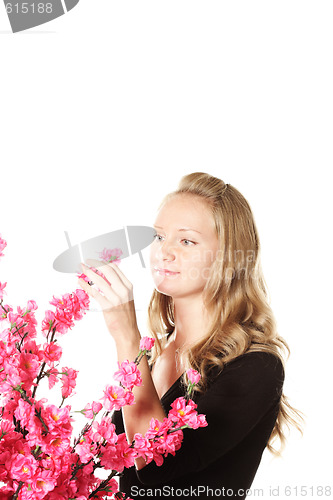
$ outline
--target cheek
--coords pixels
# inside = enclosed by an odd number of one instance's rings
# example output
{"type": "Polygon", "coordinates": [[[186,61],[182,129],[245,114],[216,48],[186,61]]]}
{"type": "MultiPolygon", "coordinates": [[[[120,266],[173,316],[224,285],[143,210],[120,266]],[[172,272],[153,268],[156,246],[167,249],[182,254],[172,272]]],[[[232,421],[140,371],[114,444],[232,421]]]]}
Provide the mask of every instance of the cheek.
{"type": "Polygon", "coordinates": [[[182,256],[182,264],[187,267],[195,267],[203,269],[204,268],[210,268],[215,260],[215,253],[209,249],[207,250],[202,250],[194,252],[187,252],[189,253],[182,256]]]}
{"type": "Polygon", "coordinates": [[[151,265],[152,264],[156,263],[157,259],[157,250],[156,246],[153,241],[150,247],[149,260],[151,265]]]}
{"type": "Polygon", "coordinates": [[[206,282],[210,274],[210,265],[205,265],[204,263],[200,263],[200,265],[193,265],[187,269],[186,277],[192,281],[201,282],[201,283],[206,282]]]}
{"type": "Polygon", "coordinates": [[[207,252],[202,255],[201,256],[201,260],[196,262],[196,266],[200,272],[200,277],[201,281],[207,281],[210,275],[211,269],[214,263],[215,259],[215,254],[209,250],[207,250],[207,252]]]}
{"type": "Polygon", "coordinates": [[[192,281],[196,281],[205,282],[209,276],[212,263],[211,259],[207,259],[206,256],[201,253],[197,253],[196,255],[192,254],[188,259],[185,258],[182,262],[182,275],[183,277],[192,281]]]}

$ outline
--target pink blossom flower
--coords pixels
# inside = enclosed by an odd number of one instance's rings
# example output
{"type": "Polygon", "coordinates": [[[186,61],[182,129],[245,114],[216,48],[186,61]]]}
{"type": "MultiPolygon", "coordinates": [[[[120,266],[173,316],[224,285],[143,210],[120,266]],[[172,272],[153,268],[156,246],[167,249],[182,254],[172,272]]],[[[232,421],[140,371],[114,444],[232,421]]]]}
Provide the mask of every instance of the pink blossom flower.
{"type": "Polygon", "coordinates": [[[139,345],[140,350],[144,350],[148,351],[151,350],[155,343],[155,341],[153,338],[146,336],[144,337],[142,337],[140,341],[140,347],[139,345]]]}
{"type": "Polygon", "coordinates": [[[114,373],[114,379],[119,381],[122,385],[130,390],[135,386],[138,386],[142,384],[141,374],[137,366],[134,362],[129,362],[127,359],[120,364],[118,361],[119,370],[114,373]]]}
{"type": "MultiPolygon", "coordinates": [[[[2,367],[4,371],[0,372],[0,393],[4,395],[2,397],[3,399],[2,404],[5,405],[13,396],[15,392],[14,388],[20,385],[21,381],[19,370],[15,366],[17,360],[9,359],[5,359],[2,364],[1,369],[2,367]]],[[[16,393],[18,396],[20,395],[16,393]]]]}
{"type": "Polygon", "coordinates": [[[95,456],[97,449],[97,444],[92,442],[91,438],[90,440],[86,435],[82,439],[79,444],[77,444],[75,448],[76,452],[79,456],[82,463],[86,463],[92,458],[95,456]]]}
{"type": "Polygon", "coordinates": [[[81,319],[86,310],[90,309],[89,308],[90,299],[89,296],[84,290],[80,289],[76,289],[74,295],[74,308],[73,306],[74,314],[74,319],[77,320],[81,319]]]}
{"type": "Polygon", "coordinates": [[[125,433],[123,433],[118,436],[118,440],[116,446],[116,453],[114,452],[114,448],[108,445],[103,448],[101,460],[101,464],[106,467],[115,470],[119,472],[123,471],[125,467],[130,467],[134,465],[135,459],[137,456],[137,452],[128,444],[125,433]]]}
{"type": "Polygon", "coordinates": [[[123,253],[121,249],[119,248],[110,249],[104,248],[102,252],[99,253],[99,258],[107,262],[112,262],[118,264],[120,263],[120,257],[123,253]]]}
{"type": "Polygon", "coordinates": [[[115,425],[111,421],[111,417],[105,415],[102,419],[100,423],[96,422],[93,423],[93,440],[97,442],[104,440],[113,445],[117,442],[118,437],[115,431],[115,425]]]}
{"type": "Polygon", "coordinates": [[[100,403],[95,401],[94,400],[92,404],[88,403],[82,411],[86,418],[90,419],[94,418],[95,414],[96,416],[102,408],[104,406],[100,403]]]}
{"type": "Polygon", "coordinates": [[[44,452],[54,457],[61,457],[71,450],[70,444],[70,440],[67,438],[63,438],[58,434],[48,433],[44,438],[41,444],[44,452]]]}
{"type": "Polygon", "coordinates": [[[197,414],[195,415],[191,415],[188,421],[188,426],[193,429],[196,429],[200,427],[204,427],[208,425],[206,418],[204,414],[197,414]]]}
{"type": "Polygon", "coordinates": [[[60,298],[53,296],[52,301],[51,299],[50,304],[56,306],[57,310],[61,309],[62,310],[71,311],[72,307],[72,301],[71,294],[67,293],[60,297],[60,298]]]}
{"type": "Polygon", "coordinates": [[[35,326],[37,323],[37,321],[34,316],[34,312],[38,309],[37,303],[33,300],[29,300],[26,307],[22,309],[19,305],[17,308],[18,313],[24,317],[25,322],[32,322],[35,326]]]}
{"type": "Polygon", "coordinates": [[[1,238],[1,234],[0,237],[0,256],[1,258],[4,254],[2,252],[5,248],[7,246],[7,242],[3,239],[1,238]]]}
{"type": "Polygon", "coordinates": [[[69,397],[73,392],[74,387],[75,388],[78,371],[75,370],[71,368],[63,367],[62,370],[62,377],[61,379],[62,383],[62,387],[61,389],[62,393],[62,397],[65,398],[69,397]]]}
{"type": "Polygon", "coordinates": [[[196,384],[198,383],[201,377],[200,373],[197,371],[193,369],[190,369],[186,371],[187,376],[190,382],[195,385],[196,384]]]}
{"type": "Polygon", "coordinates": [[[22,381],[27,381],[32,383],[33,380],[37,375],[39,368],[39,360],[38,356],[30,353],[26,353],[22,352],[19,357],[19,365],[18,367],[20,372],[20,376],[22,381]]]}
{"type": "Polygon", "coordinates": [[[59,381],[58,376],[58,371],[55,369],[52,368],[46,372],[47,378],[48,376],[48,381],[49,389],[52,389],[57,382],[59,381]]]}
{"type": "Polygon", "coordinates": [[[0,496],[1,500],[12,500],[13,496],[15,492],[14,489],[12,489],[8,487],[1,487],[0,490],[0,496]]]}
{"type": "Polygon", "coordinates": [[[61,334],[62,335],[67,333],[68,329],[72,328],[74,325],[72,312],[60,308],[56,310],[55,315],[56,322],[55,325],[57,333],[61,334]]]}
{"type": "Polygon", "coordinates": [[[150,422],[149,428],[145,434],[145,437],[149,439],[154,439],[160,431],[161,427],[163,430],[163,424],[158,419],[152,418],[150,422]]]}
{"type": "Polygon", "coordinates": [[[5,294],[7,293],[4,290],[7,284],[7,282],[3,283],[0,282],[0,299],[2,299],[4,295],[5,294]]]}
{"type": "Polygon", "coordinates": [[[32,479],[31,483],[30,483],[32,491],[35,495],[31,498],[44,498],[48,492],[52,491],[56,484],[58,478],[54,477],[51,471],[38,469],[32,479]]]}
{"type": "Polygon", "coordinates": [[[0,440],[7,434],[14,430],[14,426],[12,422],[7,420],[4,420],[0,421],[0,440]]]}
{"type": "Polygon", "coordinates": [[[208,425],[203,415],[198,415],[195,410],[197,406],[192,400],[186,401],[184,397],[178,397],[171,405],[172,409],[169,411],[168,418],[176,422],[179,427],[186,425],[194,429],[208,425]]]}
{"type": "Polygon", "coordinates": [[[24,342],[24,348],[25,352],[28,352],[34,355],[41,361],[43,360],[43,354],[42,356],[43,351],[41,350],[39,350],[39,346],[37,346],[36,342],[33,340],[28,339],[28,340],[24,342]]]}
{"type": "Polygon", "coordinates": [[[143,436],[141,435],[143,434],[136,433],[134,436],[134,448],[139,456],[144,458],[145,459],[147,464],[151,462],[153,459],[152,444],[147,437],[143,436]]]}
{"type": "Polygon", "coordinates": [[[47,405],[43,413],[43,417],[50,432],[55,432],[60,433],[62,437],[66,437],[70,436],[72,430],[70,412],[71,407],[68,405],[62,408],[59,408],[54,405],[47,405]]]}
{"type": "Polygon", "coordinates": [[[49,329],[50,321],[53,320],[52,327],[56,328],[57,333],[63,334],[67,332],[70,327],[71,329],[74,325],[73,319],[78,320],[82,318],[89,306],[89,296],[83,289],[78,289],[72,294],[67,293],[59,298],[54,296],[50,303],[56,306],[56,312],[51,314],[51,311],[47,311],[46,321],[44,321],[42,330],[44,331],[49,329]]]}
{"type": "Polygon", "coordinates": [[[14,412],[15,418],[21,422],[21,426],[27,428],[28,428],[31,421],[34,417],[35,413],[33,408],[31,404],[30,406],[25,400],[19,399],[17,407],[14,412]]]}
{"type": "MultiPolygon", "coordinates": [[[[156,419],[151,419],[149,428],[144,437],[151,441],[151,446],[150,450],[153,454],[153,459],[159,467],[163,462],[163,454],[165,457],[168,453],[175,454],[176,450],[180,448],[183,437],[182,430],[174,431],[175,423],[171,418],[167,417],[161,422],[156,419]]],[[[148,461],[152,461],[150,457],[148,461]]]]}
{"type": "Polygon", "coordinates": [[[53,311],[49,310],[48,310],[46,311],[45,312],[45,316],[42,322],[42,331],[45,336],[46,336],[50,329],[55,327],[56,321],[55,315],[53,311]]]}
{"type": "Polygon", "coordinates": [[[15,335],[17,335],[17,330],[19,330],[20,334],[21,335],[22,335],[22,331],[24,327],[24,322],[25,324],[24,318],[21,317],[19,313],[9,312],[7,315],[7,319],[9,320],[10,324],[10,328],[11,332],[15,335]]]}
{"type": "Polygon", "coordinates": [[[167,456],[170,453],[175,456],[175,452],[180,448],[183,438],[183,434],[181,430],[180,430],[169,433],[166,431],[160,436],[152,444],[153,458],[157,463],[161,463],[161,455],[167,456]]]}
{"type": "Polygon", "coordinates": [[[12,449],[12,455],[15,455],[15,453],[19,453],[26,456],[30,455],[31,449],[30,451],[30,447],[25,441],[22,436],[22,439],[19,439],[15,441],[12,449]]]}
{"type": "Polygon", "coordinates": [[[13,479],[24,482],[31,479],[36,471],[38,466],[38,462],[36,460],[32,455],[26,456],[19,453],[12,458],[10,468],[10,474],[13,479]]]}
{"type": "Polygon", "coordinates": [[[133,404],[134,400],[133,392],[129,391],[126,391],[122,388],[118,386],[108,385],[103,392],[104,392],[104,397],[100,399],[102,399],[104,408],[109,411],[115,410],[119,410],[122,406],[129,405],[133,404]]]}
{"type": "Polygon", "coordinates": [[[27,310],[32,311],[34,311],[38,309],[38,307],[37,303],[33,300],[28,300],[27,306],[27,310]]]}
{"type": "Polygon", "coordinates": [[[7,312],[14,310],[7,304],[2,304],[2,307],[0,309],[0,321],[3,321],[7,319],[7,312]]]}
{"type": "Polygon", "coordinates": [[[43,357],[46,362],[48,365],[53,366],[54,361],[59,361],[62,355],[62,348],[59,346],[54,342],[49,342],[51,343],[44,344],[44,346],[43,357]]]}
{"type": "Polygon", "coordinates": [[[60,463],[57,457],[57,459],[54,457],[49,455],[43,454],[41,459],[40,460],[40,464],[43,469],[44,470],[51,471],[51,472],[53,476],[57,476],[59,475],[61,471],[65,472],[67,463],[66,456],[62,457],[60,463]],[[65,467],[62,466],[65,464],[65,467]]]}

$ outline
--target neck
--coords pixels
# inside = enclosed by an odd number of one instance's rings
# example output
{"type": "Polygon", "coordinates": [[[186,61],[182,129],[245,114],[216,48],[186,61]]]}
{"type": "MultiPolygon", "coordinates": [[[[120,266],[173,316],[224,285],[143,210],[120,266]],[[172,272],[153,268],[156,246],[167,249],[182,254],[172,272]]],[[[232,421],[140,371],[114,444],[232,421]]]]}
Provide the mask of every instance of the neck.
{"type": "Polygon", "coordinates": [[[187,346],[201,339],[206,331],[208,323],[207,312],[203,304],[201,295],[196,297],[187,297],[174,299],[174,313],[175,327],[172,339],[175,343],[175,348],[187,346]]]}

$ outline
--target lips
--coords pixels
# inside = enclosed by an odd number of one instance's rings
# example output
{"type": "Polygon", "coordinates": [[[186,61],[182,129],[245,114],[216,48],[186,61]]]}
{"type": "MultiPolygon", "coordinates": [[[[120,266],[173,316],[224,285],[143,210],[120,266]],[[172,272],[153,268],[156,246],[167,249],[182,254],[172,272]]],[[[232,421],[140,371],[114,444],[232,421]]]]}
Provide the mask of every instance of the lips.
{"type": "Polygon", "coordinates": [[[176,272],[166,269],[155,268],[155,271],[159,274],[167,276],[176,275],[180,273],[178,272],[176,272]]]}

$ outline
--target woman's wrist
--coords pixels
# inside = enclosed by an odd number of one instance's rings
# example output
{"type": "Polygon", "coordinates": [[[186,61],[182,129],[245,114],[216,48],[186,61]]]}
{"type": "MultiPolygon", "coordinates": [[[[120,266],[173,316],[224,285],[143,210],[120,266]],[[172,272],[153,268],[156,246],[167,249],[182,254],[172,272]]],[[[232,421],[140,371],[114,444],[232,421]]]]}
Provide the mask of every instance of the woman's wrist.
{"type": "Polygon", "coordinates": [[[122,361],[126,359],[132,361],[136,358],[139,353],[140,345],[140,340],[141,338],[139,330],[138,330],[130,335],[118,336],[115,342],[116,344],[116,348],[118,356],[118,361],[122,361]]]}

